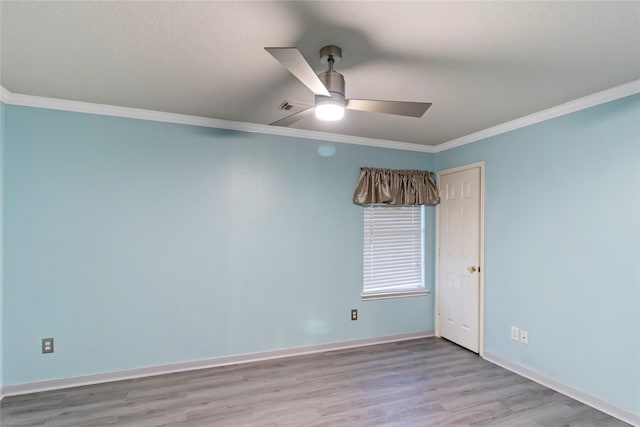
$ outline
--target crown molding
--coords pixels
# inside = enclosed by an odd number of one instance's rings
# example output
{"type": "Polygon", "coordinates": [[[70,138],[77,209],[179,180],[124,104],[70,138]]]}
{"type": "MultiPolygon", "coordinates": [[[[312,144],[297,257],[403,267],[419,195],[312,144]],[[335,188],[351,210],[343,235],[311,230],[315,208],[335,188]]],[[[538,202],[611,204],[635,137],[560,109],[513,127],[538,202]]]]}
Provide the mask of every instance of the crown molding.
{"type": "Polygon", "coordinates": [[[2,86],[0,86],[0,102],[7,104],[11,103],[10,102],[11,92],[10,92],[5,88],[2,86]]]}
{"type": "Polygon", "coordinates": [[[435,146],[424,145],[395,141],[353,136],[242,122],[171,113],[149,110],[35,96],[12,93],[0,85],[0,101],[6,104],[59,110],[128,118],[232,130],[304,139],[324,141],[428,153],[437,153],[468,144],[544,121],[635,94],[640,92],[640,79],[608,89],[535,113],[448,141],[435,146]]]}
{"type": "Polygon", "coordinates": [[[6,91],[6,104],[101,115],[198,126],[289,137],[377,147],[411,151],[433,153],[435,147],[395,141],[321,132],[227,120],[141,109],[42,97],[12,93],[3,88],[3,99],[6,91]]]}
{"type": "Polygon", "coordinates": [[[618,86],[576,99],[560,105],[507,122],[445,142],[434,147],[434,152],[440,152],[485,139],[494,136],[568,114],[584,109],[632,95],[640,92],[640,79],[638,79],[618,86]]]}

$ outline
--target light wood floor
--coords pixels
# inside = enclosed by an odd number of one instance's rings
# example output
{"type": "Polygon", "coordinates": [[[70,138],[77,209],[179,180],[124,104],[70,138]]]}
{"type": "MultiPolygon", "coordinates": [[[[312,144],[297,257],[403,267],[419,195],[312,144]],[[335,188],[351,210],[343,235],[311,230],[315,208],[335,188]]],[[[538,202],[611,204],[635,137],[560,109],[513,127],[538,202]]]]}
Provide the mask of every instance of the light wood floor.
{"type": "Polygon", "coordinates": [[[0,424],[4,427],[52,426],[231,426],[235,427],[264,426],[421,426],[627,426],[623,422],[492,364],[453,344],[436,337],[255,363],[223,367],[5,398],[1,404],[0,424]]]}

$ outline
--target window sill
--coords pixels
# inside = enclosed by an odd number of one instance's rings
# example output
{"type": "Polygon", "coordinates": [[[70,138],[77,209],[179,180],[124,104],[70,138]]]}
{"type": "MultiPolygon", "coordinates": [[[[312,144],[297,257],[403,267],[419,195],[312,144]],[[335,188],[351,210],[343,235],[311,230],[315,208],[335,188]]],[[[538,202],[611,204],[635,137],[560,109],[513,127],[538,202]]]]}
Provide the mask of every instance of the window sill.
{"type": "Polygon", "coordinates": [[[405,291],[397,292],[375,293],[361,294],[362,300],[373,300],[377,299],[398,298],[407,297],[424,296],[430,294],[430,290],[419,290],[415,291],[405,291]]]}

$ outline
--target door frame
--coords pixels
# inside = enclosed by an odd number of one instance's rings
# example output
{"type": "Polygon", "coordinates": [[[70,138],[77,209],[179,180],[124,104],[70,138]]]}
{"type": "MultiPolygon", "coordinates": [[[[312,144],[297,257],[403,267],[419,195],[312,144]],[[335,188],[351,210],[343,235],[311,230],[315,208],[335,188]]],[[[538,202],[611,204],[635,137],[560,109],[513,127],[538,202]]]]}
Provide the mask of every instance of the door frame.
{"type": "MultiPolygon", "coordinates": [[[[443,170],[436,173],[436,180],[439,186],[441,180],[441,176],[476,168],[480,168],[480,185],[479,238],[479,297],[478,342],[479,356],[484,357],[484,274],[485,270],[484,261],[484,218],[485,196],[485,162],[481,161],[453,168],[443,170]]],[[[435,246],[436,257],[435,266],[435,336],[440,337],[440,236],[441,232],[440,227],[440,204],[436,205],[435,246]]]]}

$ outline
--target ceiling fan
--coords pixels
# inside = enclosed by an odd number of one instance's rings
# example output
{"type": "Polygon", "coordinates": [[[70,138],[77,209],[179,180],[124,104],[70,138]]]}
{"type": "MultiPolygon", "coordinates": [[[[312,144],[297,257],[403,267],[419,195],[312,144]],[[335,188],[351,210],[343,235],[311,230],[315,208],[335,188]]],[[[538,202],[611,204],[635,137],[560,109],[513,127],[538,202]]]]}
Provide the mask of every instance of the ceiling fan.
{"type": "MultiPolygon", "coordinates": [[[[320,49],[320,62],[328,66],[327,70],[317,74],[305,59],[299,50],[294,47],[265,47],[267,51],[308,88],[315,94],[315,106],[311,106],[270,124],[277,126],[288,126],[301,119],[310,116],[314,111],[317,119],[332,121],[343,119],[345,109],[382,113],[413,117],[421,117],[432,104],[428,103],[380,100],[345,99],[345,83],[343,75],[334,70],[334,65],[340,62],[342,58],[342,50],[339,46],[329,45],[320,49]]],[[[281,108],[286,110],[286,101],[281,108]]]]}

